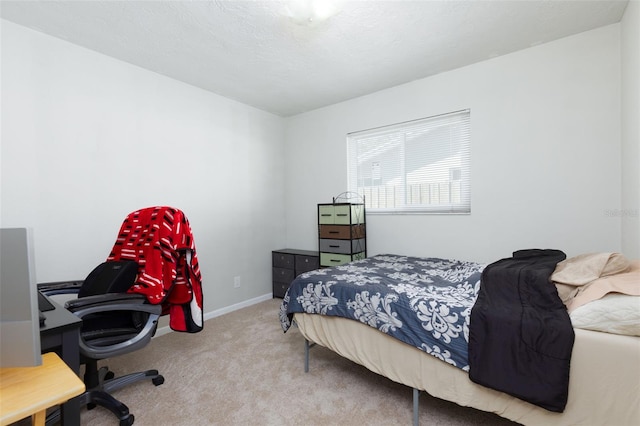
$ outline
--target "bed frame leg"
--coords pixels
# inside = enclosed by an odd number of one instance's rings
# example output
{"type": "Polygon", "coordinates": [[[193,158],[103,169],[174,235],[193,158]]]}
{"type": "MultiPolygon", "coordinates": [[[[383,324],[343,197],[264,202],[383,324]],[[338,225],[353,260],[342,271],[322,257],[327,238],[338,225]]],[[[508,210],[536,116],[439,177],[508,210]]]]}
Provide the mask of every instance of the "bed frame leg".
{"type": "Polygon", "coordinates": [[[417,388],[413,388],[413,426],[418,426],[419,424],[419,391],[417,388]]]}
{"type": "Polygon", "coordinates": [[[317,344],[311,342],[307,339],[305,339],[305,364],[304,369],[305,373],[309,373],[309,358],[310,348],[316,345],[317,344]]]}
{"type": "Polygon", "coordinates": [[[306,338],[305,341],[305,358],[304,369],[305,373],[308,373],[309,371],[309,357],[310,343],[306,338]]]}

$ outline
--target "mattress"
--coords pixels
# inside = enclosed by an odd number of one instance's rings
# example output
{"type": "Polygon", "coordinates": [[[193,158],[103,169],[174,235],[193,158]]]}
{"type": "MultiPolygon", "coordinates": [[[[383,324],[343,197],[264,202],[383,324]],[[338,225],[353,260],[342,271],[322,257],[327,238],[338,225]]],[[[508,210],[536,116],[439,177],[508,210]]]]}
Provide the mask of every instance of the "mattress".
{"type": "Polygon", "coordinates": [[[291,324],[290,320],[294,312],[314,313],[357,320],[399,340],[432,354],[463,370],[468,370],[468,335],[470,314],[479,290],[483,264],[458,260],[404,256],[384,254],[342,265],[303,273],[292,282],[284,297],[280,314],[281,325],[285,333],[291,324]]]}
{"type": "Polygon", "coordinates": [[[426,392],[435,397],[496,414],[525,425],[610,425],[620,426],[640,424],[640,337],[619,335],[587,330],[575,329],[575,339],[571,362],[568,403],[563,413],[551,412],[508,395],[471,382],[466,372],[355,320],[319,315],[295,313],[294,319],[304,337],[311,341],[326,347],[340,355],[394,381],[426,392]]]}

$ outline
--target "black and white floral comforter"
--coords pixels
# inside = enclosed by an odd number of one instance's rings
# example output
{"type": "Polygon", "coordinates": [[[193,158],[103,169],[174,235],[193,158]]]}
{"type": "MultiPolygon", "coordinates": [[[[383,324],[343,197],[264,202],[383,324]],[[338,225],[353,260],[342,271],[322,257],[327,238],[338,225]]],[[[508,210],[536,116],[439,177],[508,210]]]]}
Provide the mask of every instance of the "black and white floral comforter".
{"type": "Polygon", "coordinates": [[[280,322],[285,332],[290,328],[294,312],[344,317],[362,322],[468,372],[468,347],[470,314],[480,286],[481,275],[485,265],[472,262],[434,258],[422,258],[392,255],[379,255],[370,258],[331,268],[316,270],[302,274],[294,280],[284,297],[280,310],[280,322]]]}

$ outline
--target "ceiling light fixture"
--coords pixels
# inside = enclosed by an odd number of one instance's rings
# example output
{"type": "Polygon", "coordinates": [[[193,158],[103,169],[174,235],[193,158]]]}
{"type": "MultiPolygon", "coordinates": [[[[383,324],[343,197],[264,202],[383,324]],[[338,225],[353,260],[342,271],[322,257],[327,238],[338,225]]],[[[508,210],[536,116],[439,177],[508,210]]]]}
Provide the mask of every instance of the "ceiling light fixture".
{"type": "Polygon", "coordinates": [[[311,26],[326,20],[340,12],[339,2],[335,0],[288,0],[286,4],[285,10],[290,19],[296,23],[302,25],[311,26]]]}

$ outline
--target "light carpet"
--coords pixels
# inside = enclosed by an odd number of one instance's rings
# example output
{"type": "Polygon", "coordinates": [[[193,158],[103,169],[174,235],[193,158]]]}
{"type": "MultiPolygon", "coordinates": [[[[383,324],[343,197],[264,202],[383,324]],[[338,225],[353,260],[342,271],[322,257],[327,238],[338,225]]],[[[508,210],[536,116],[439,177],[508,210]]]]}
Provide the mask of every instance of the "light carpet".
{"type": "MultiPolygon", "coordinates": [[[[272,299],[206,321],[203,332],[195,334],[173,332],[153,339],[147,347],[139,351],[101,362],[119,375],[152,368],[158,369],[165,378],[165,384],[156,387],[149,381],[135,384],[115,392],[114,396],[126,404],[135,417],[135,426],[194,425],[339,425],[343,424],[378,425],[411,425],[413,417],[412,404],[412,389],[376,374],[320,346],[311,348],[309,373],[304,373],[304,339],[295,327],[283,334],[278,317],[281,299],[272,299]]],[[[419,417],[420,425],[516,425],[495,415],[440,400],[421,391],[419,417]]],[[[81,409],[82,425],[118,425],[116,417],[104,408],[98,407],[92,410],[81,409]]]]}

